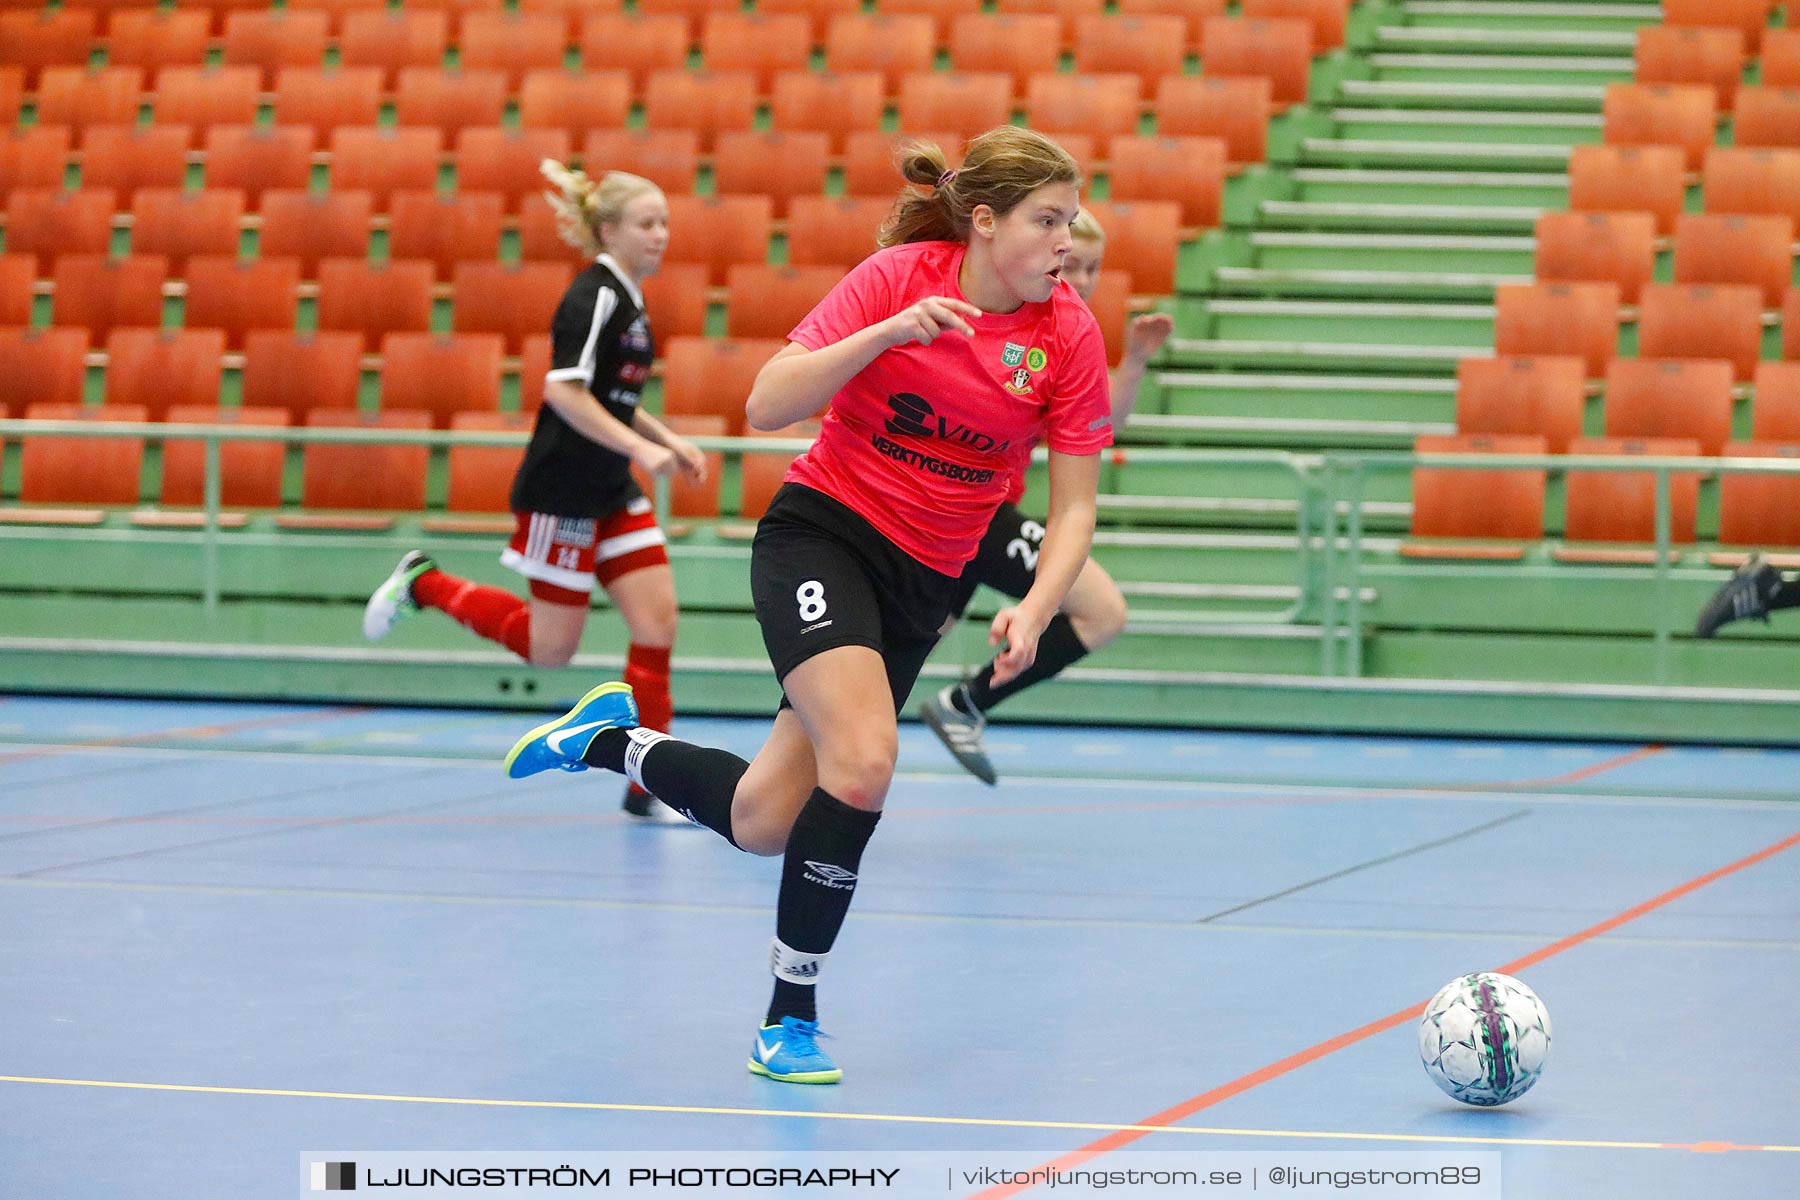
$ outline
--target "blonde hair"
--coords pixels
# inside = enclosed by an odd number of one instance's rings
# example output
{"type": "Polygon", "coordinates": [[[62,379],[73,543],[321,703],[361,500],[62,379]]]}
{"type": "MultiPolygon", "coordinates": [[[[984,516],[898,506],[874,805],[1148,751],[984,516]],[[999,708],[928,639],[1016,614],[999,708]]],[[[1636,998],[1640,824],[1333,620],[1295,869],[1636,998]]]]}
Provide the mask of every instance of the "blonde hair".
{"type": "Polygon", "coordinates": [[[1106,239],[1105,231],[1088,211],[1083,208],[1078,214],[1070,229],[1071,237],[1104,245],[1106,239]]]}
{"type": "Polygon", "coordinates": [[[618,171],[608,171],[596,182],[583,172],[547,158],[541,161],[540,170],[555,190],[545,190],[544,196],[556,214],[559,234],[564,241],[592,257],[606,249],[600,229],[603,224],[615,224],[621,220],[625,206],[639,195],[660,191],[653,182],[640,176],[618,171]]]}
{"type": "Polygon", "coordinates": [[[1034,131],[1006,124],[970,140],[960,166],[951,171],[943,151],[933,143],[908,143],[896,157],[905,181],[930,190],[923,192],[910,191],[902,195],[880,230],[878,241],[882,247],[929,240],[968,241],[973,210],[984,204],[1002,218],[1038,188],[1057,182],[1081,187],[1082,173],[1072,157],[1053,141],[1034,131]]]}

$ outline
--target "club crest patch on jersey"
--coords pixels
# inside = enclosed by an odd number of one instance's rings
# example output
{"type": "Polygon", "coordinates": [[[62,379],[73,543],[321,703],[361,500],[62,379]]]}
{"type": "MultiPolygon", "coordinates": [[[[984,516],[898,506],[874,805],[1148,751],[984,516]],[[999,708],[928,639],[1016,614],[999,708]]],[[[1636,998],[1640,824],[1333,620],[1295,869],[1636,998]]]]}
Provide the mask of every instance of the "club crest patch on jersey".
{"type": "Polygon", "coordinates": [[[650,347],[648,331],[642,316],[635,318],[622,336],[621,341],[621,348],[630,351],[647,351],[650,347]]]}
{"type": "Polygon", "coordinates": [[[1023,346],[1009,341],[1004,344],[1002,356],[1003,365],[1014,368],[1019,367],[1024,360],[1027,349],[1023,346]]]}
{"type": "Polygon", "coordinates": [[[1025,367],[1019,367],[1013,371],[1010,377],[1004,384],[1005,388],[1013,394],[1023,396],[1031,393],[1033,389],[1030,380],[1030,373],[1025,367]]]}
{"type": "Polygon", "coordinates": [[[1047,355],[1041,347],[1032,347],[1025,356],[1025,365],[1030,372],[1042,371],[1047,364],[1047,355]]]}

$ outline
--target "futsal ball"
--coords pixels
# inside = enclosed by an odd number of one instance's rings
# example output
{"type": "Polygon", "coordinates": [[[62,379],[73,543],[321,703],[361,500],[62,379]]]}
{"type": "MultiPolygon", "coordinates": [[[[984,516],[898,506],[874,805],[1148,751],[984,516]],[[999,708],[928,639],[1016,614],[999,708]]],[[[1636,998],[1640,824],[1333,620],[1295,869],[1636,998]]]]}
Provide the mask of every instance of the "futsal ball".
{"type": "Polygon", "coordinates": [[[1426,1006],[1419,1027],[1419,1046],[1424,1069],[1438,1087],[1458,1101],[1487,1108],[1507,1103],[1528,1091],[1541,1075],[1551,1040],[1551,1022],[1541,1000],[1522,982],[1505,974],[1482,972],[1462,976],[1443,987],[1426,1006]]]}

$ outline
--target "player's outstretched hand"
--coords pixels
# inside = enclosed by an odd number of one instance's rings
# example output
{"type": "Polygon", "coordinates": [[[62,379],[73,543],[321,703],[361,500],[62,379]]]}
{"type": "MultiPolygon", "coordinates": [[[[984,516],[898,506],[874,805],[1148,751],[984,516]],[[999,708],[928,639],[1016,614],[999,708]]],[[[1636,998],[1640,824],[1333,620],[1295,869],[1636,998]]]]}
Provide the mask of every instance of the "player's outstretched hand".
{"type": "Polygon", "coordinates": [[[675,452],[668,447],[645,440],[632,452],[631,459],[634,465],[653,478],[658,476],[669,475],[681,465],[675,452]]]}
{"type": "Polygon", "coordinates": [[[1127,332],[1126,358],[1145,363],[1163,344],[1172,333],[1174,328],[1173,316],[1165,313],[1150,313],[1135,317],[1130,321],[1127,332]]]}
{"type": "Polygon", "coordinates": [[[996,615],[990,629],[990,646],[1005,646],[995,657],[992,681],[994,685],[1002,685],[1014,679],[1034,663],[1039,638],[1047,621],[1037,619],[1023,605],[1001,609],[996,615]]]}
{"type": "Polygon", "coordinates": [[[678,436],[672,436],[669,448],[678,460],[679,469],[693,484],[704,484],[708,474],[707,456],[691,442],[678,436]]]}
{"type": "Polygon", "coordinates": [[[976,318],[982,315],[982,310],[964,300],[948,297],[937,296],[922,299],[886,320],[890,344],[894,346],[915,342],[927,346],[945,331],[953,330],[972,337],[974,330],[966,318],[976,318]]]}

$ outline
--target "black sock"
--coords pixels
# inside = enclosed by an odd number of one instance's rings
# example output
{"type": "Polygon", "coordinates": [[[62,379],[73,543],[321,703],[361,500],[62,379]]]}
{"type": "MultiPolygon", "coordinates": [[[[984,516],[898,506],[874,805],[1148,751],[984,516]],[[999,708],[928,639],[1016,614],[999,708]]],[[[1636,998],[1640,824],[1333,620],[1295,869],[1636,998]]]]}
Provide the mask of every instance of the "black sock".
{"type": "Polygon", "coordinates": [[[1800,576],[1790,579],[1784,579],[1769,602],[1769,609],[1778,609],[1800,607],[1800,576]]]}
{"type": "MultiPolygon", "coordinates": [[[[1013,680],[998,686],[993,685],[994,664],[992,660],[966,684],[967,699],[983,714],[1011,695],[1052,677],[1086,655],[1088,651],[1065,614],[1057,613],[1040,635],[1035,662],[1013,680]]],[[[952,692],[953,700],[960,700],[960,688],[952,692]]]]}
{"type": "Polygon", "coordinates": [[[599,730],[583,755],[583,762],[626,775],[626,753],[642,746],[637,782],[659,799],[737,845],[731,833],[731,812],[736,786],[748,768],[748,762],[726,751],[695,745],[646,730],[610,729],[599,730]]]}
{"type": "Polygon", "coordinates": [[[777,976],[765,1024],[776,1024],[785,1016],[816,1021],[815,986],[819,962],[830,950],[846,916],[855,889],[861,857],[881,815],[848,805],[816,787],[795,821],[788,839],[778,900],[776,941],[771,965],[777,976]]]}

